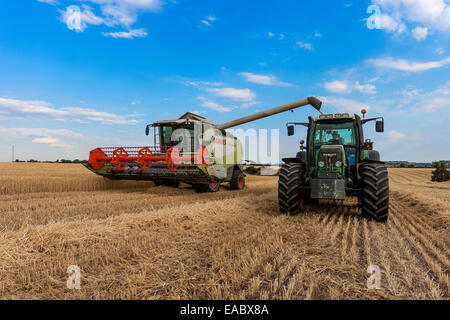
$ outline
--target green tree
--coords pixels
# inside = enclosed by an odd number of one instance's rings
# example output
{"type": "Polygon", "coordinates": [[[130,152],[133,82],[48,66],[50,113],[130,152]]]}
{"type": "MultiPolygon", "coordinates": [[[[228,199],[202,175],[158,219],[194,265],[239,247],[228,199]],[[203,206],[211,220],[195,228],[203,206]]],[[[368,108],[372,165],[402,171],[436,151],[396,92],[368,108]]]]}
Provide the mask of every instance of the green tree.
{"type": "Polygon", "coordinates": [[[437,162],[433,162],[433,166],[435,169],[432,173],[432,181],[440,182],[449,181],[450,179],[450,171],[448,170],[446,165],[444,161],[439,161],[437,162]]]}

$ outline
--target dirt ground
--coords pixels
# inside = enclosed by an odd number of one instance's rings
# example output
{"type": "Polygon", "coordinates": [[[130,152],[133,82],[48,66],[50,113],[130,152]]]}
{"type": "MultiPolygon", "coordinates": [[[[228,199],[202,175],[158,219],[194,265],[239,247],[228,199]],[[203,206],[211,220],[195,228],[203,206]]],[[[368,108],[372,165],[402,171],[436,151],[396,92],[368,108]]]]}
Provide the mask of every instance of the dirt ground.
{"type": "Polygon", "coordinates": [[[28,299],[450,299],[450,183],[435,183],[430,181],[431,169],[390,169],[390,218],[387,224],[374,223],[361,218],[354,198],[341,205],[322,201],[319,207],[308,207],[305,214],[294,216],[279,215],[277,200],[277,177],[248,176],[245,191],[231,191],[224,185],[218,194],[198,194],[187,185],[178,189],[155,187],[152,183],[137,183],[105,182],[80,165],[60,164],[0,164],[0,289],[0,297],[7,299],[23,298],[28,299]],[[381,289],[367,289],[368,265],[378,265],[381,271],[381,289]],[[81,289],[69,290],[66,284],[70,264],[81,268],[81,289]]]}

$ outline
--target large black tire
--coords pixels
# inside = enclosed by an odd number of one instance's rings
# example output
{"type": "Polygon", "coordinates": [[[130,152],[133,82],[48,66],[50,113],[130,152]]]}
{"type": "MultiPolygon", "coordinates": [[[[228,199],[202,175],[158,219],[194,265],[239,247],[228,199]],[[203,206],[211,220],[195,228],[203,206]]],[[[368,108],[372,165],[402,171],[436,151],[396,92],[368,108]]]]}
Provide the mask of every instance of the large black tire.
{"type": "Polygon", "coordinates": [[[180,184],[180,182],[176,181],[156,181],[154,182],[155,186],[166,186],[176,188],[178,188],[180,184]]]}
{"type": "Polygon", "coordinates": [[[302,164],[298,163],[286,163],[282,165],[280,170],[278,186],[278,198],[280,213],[285,214],[295,215],[300,213],[304,211],[305,207],[305,197],[300,191],[300,187],[302,182],[302,178],[304,174],[304,168],[302,164]]]}
{"type": "Polygon", "coordinates": [[[210,192],[214,193],[219,191],[220,189],[220,183],[212,182],[210,184],[206,185],[199,185],[195,186],[196,191],[199,193],[205,193],[210,192]]]}
{"type": "Polygon", "coordinates": [[[376,163],[364,163],[361,167],[361,175],[362,181],[360,201],[362,210],[362,215],[367,218],[380,222],[385,222],[388,220],[389,210],[389,186],[388,171],[384,164],[376,163]]]}
{"type": "Polygon", "coordinates": [[[245,186],[245,176],[242,172],[242,171],[238,169],[234,169],[230,182],[230,189],[233,190],[243,190],[245,186]]]}

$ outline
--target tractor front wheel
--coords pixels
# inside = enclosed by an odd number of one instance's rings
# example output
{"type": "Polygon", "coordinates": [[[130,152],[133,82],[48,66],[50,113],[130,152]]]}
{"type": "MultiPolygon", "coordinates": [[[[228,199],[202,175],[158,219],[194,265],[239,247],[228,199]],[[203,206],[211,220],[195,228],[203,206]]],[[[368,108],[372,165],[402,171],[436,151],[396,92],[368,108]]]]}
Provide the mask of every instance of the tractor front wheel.
{"type": "Polygon", "coordinates": [[[304,174],[304,170],[302,164],[296,163],[286,163],[282,165],[280,170],[278,188],[278,199],[280,212],[283,214],[295,215],[303,212],[305,208],[306,195],[301,192],[300,187],[302,182],[302,178],[304,174]]]}
{"type": "Polygon", "coordinates": [[[362,210],[362,215],[367,218],[380,222],[387,222],[389,211],[389,183],[387,167],[380,163],[365,163],[361,166],[362,186],[361,195],[359,200],[362,210]]]}

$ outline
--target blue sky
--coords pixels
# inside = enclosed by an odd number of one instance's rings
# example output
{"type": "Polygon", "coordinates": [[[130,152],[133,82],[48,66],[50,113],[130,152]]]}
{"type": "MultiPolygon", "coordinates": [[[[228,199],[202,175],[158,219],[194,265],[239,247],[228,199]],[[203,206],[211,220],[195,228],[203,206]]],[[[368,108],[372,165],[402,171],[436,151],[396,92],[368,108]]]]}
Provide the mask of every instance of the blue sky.
{"type": "MultiPolygon", "coordinates": [[[[144,134],[145,125],[156,120],[176,118],[187,111],[197,112],[214,122],[219,123],[312,95],[322,98],[324,112],[359,112],[363,108],[368,109],[368,116],[384,116],[386,133],[377,134],[369,123],[365,138],[372,138],[385,160],[429,161],[450,158],[450,72],[450,4],[449,0],[295,1],[225,1],[104,0],[78,1],[29,0],[25,1],[3,1],[0,13],[0,161],[10,161],[11,145],[15,144],[16,158],[45,160],[87,158],[89,150],[98,146],[147,145],[152,143],[144,134]],[[373,12],[366,13],[369,5],[378,5],[380,14],[367,20],[373,12]],[[79,24],[74,24],[72,4],[78,6],[80,14],[79,24]]],[[[299,127],[294,137],[286,137],[286,121],[305,121],[308,115],[318,114],[310,106],[293,112],[282,114],[246,125],[241,128],[281,128],[280,156],[295,155],[299,140],[306,135],[299,127]]]]}

